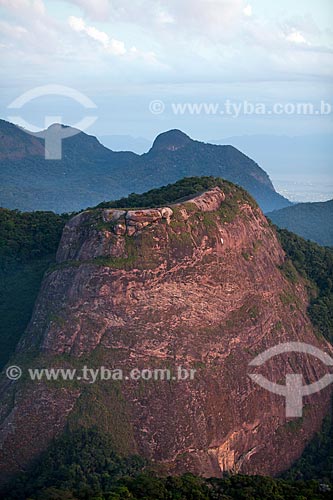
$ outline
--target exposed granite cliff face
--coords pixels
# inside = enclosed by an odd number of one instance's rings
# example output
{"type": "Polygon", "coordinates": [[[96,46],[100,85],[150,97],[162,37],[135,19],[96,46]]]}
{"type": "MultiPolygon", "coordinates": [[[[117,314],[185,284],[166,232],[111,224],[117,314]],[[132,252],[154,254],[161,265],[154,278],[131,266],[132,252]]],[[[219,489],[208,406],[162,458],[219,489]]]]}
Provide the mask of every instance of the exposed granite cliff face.
{"type": "MultiPolygon", "coordinates": [[[[306,443],[320,427],[322,418],[328,408],[329,389],[305,399],[304,418],[290,421],[285,416],[285,399],[260,388],[249,377],[249,362],[259,353],[281,342],[302,341],[328,350],[328,346],[315,336],[306,312],[308,298],[301,278],[295,283],[288,281],[283,271],[285,256],[273,230],[258,207],[238,189],[229,187],[225,191],[215,188],[187,202],[152,210],[94,210],[81,213],[72,219],[64,230],[57,257],[57,265],[45,277],[31,322],[20,344],[15,361],[23,366],[56,367],[81,366],[131,369],[181,366],[197,370],[194,380],[174,381],[104,381],[91,384],[82,381],[49,383],[24,380],[0,385],[0,466],[8,474],[25,468],[66,425],[70,427],[97,425],[113,435],[116,448],[125,453],[137,452],[162,465],[168,471],[174,473],[189,471],[208,476],[220,475],[222,471],[235,470],[247,473],[276,474],[287,468],[301,453],[306,443]]],[[[319,362],[304,356],[288,354],[274,358],[258,371],[274,382],[284,383],[287,372],[302,372],[306,383],[318,380],[324,371],[319,362]]]]}

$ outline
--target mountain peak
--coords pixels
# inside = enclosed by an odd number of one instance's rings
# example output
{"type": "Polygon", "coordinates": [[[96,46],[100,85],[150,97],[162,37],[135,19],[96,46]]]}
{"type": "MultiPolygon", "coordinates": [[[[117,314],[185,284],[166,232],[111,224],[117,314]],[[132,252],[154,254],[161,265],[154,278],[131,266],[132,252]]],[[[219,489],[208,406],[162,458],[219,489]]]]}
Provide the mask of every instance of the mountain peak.
{"type": "Polygon", "coordinates": [[[176,129],[173,129],[166,132],[159,134],[156,138],[151,149],[156,150],[169,150],[174,151],[178,149],[182,148],[192,141],[190,137],[180,130],[176,129]]]}
{"type": "MultiPolygon", "coordinates": [[[[46,273],[29,325],[17,348],[17,356],[31,356],[33,369],[37,367],[41,356],[46,356],[52,368],[62,356],[81,371],[83,363],[92,364],[98,351],[102,364],[112,367],[111,378],[116,372],[127,373],[147,366],[158,367],[158,372],[179,373],[179,367],[197,367],[198,377],[174,384],[171,392],[167,376],[144,384],[134,380],[117,385],[117,392],[102,389],[97,380],[96,389],[84,393],[87,382],[63,385],[40,384],[34,392],[31,384],[9,384],[0,400],[4,410],[0,425],[2,478],[30,466],[69,425],[79,425],[83,421],[93,422],[97,429],[105,429],[105,419],[111,422],[109,433],[115,448],[129,455],[137,452],[168,474],[181,474],[186,470],[201,476],[218,477],[229,471],[251,474],[278,475],[299,458],[305,445],[320,428],[323,416],[329,410],[329,392],[317,398],[304,414],[299,426],[302,439],[286,425],[283,404],[257,385],[249,385],[246,367],[253,358],[254,350],[261,352],[280,341],[301,341],[320,348],[321,344],[305,312],[308,304],[307,288],[295,269],[292,281],[285,271],[286,257],[274,229],[242,189],[225,181],[212,178],[203,180],[193,178],[182,181],[182,187],[199,195],[170,205],[171,194],[175,197],[185,193],[177,183],[159,191],[156,208],[126,208],[87,210],[73,217],[65,226],[58,249],[56,265],[46,273]],[[183,412],[183,408],[196,408],[196,412],[183,412]],[[121,418],[113,418],[116,412],[121,412],[121,418]],[[261,407],[265,407],[265,416],[260,413],[261,407]]],[[[305,378],[311,382],[320,379],[322,367],[306,362],[301,365],[305,378]]],[[[289,356],[279,360],[274,367],[275,380],[283,380],[290,363],[289,356]]]]}

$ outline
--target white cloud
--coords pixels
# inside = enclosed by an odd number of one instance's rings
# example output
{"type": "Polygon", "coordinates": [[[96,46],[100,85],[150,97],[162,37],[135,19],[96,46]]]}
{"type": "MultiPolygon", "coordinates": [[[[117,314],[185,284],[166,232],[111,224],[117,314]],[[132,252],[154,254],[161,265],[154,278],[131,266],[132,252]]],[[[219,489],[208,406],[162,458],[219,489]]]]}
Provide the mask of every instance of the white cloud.
{"type": "Polygon", "coordinates": [[[300,44],[307,44],[307,42],[304,36],[298,31],[295,31],[286,36],[286,40],[293,43],[300,44]]]}
{"type": "Polygon", "coordinates": [[[170,29],[170,36],[174,37],[175,33],[181,36],[190,32],[196,32],[203,36],[216,39],[219,35],[222,39],[225,33],[231,31],[244,15],[243,10],[246,6],[245,0],[161,0],[157,1],[149,0],[66,0],[80,7],[87,18],[94,20],[127,23],[142,27],[154,35],[159,35],[158,29],[162,26],[170,29]]]}
{"type": "Polygon", "coordinates": [[[14,25],[4,21],[0,21],[0,33],[8,37],[16,39],[20,39],[25,36],[28,32],[26,28],[23,27],[18,25],[14,25]]]}
{"type": "Polygon", "coordinates": [[[126,54],[127,50],[126,50],[124,42],[116,39],[110,39],[109,35],[104,32],[99,30],[93,26],[87,26],[83,19],[74,16],[70,16],[68,20],[70,26],[74,31],[79,32],[83,32],[89,37],[101,44],[108,52],[114,55],[120,56],[126,54]]]}
{"type": "Polygon", "coordinates": [[[158,62],[156,55],[153,51],[149,51],[145,52],[144,51],[140,51],[134,46],[133,45],[129,51],[129,55],[135,58],[138,58],[147,63],[150,65],[158,65],[160,69],[161,70],[165,70],[166,66],[158,62]]]}
{"type": "Polygon", "coordinates": [[[249,3],[248,6],[247,4],[245,8],[244,6],[243,12],[245,16],[250,17],[252,16],[252,7],[249,3]]]}
{"type": "Polygon", "coordinates": [[[46,11],[45,6],[43,0],[0,0],[0,5],[11,11],[16,13],[18,16],[23,15],[28,12],[35,15],[40,16],[44,15],[46,11]]]}
{"type": "Polygon", "coordinates": [[[126,50],[124,42],[115,39],[111,39],[106,47],[111,54],[118,55],[123,55],[127,53],[127,48],[126,50]]]}
{"type": "Polygon", "coordinates": [[[57,66],[60,75],[68,75],[75,80],[86,71],[91,77],[109,75],[114,79],[125,81],[139,79],[148,83],[159,81],[163,83],[176,82],[221,81],[230,78],[241,80],[267,78],[268,73],[272,79],[304,75],[320,77],[324,70],[328,74],[332,65],[327,64],[325,52],[330,45],[331,34],[317,28],[311,16],[302,14],[302,8],[297,16],[272,19],[261,13],[259,7],[252,9],[252,0],[67,0],[66,8],[53,17],[48,7],[51,1],[35,0],[0,0],[0,4],[7,9],[6,21],[0,24],[4,44],[10,42],[13,58],[25,61],[32,71],[41,72],[48,77],[57,66]],[[82,14],[77,14],[77,7],[82,8],[82,14]]]}
{"type": "Polygon", "coordinates": [[[119,42],[115,40],[110,40],[108,35],[104,32],[99,30],[92,26],[88,26],[85,31],[86,31],[87,35],[91,37],[93,39],[99,42],[106,48],[108,48],[108,46],[114,42],[116,42],[115,45],[117,45],[117,43],[122,44],[122,42],[119,42]]]}
{"type": "Polygon", "coordinates": [[[85,31],[85,23],[83,19],[74,16],[70,16],[68,20],[70,26],[73,30],[78,32],[83,31],[85,31]]]}
{"type": "Polygon", "coordinates": [[[293,16],[289,19],[285,19],[281,24],[281,29],[287,34],[297,31],[303,34],[304,38],[321,37],[321,31],[310,14],[301,16],[293,16]]]}
{"type": "Polygon", "coordinates": [[[6,36],[10,36],[13,40],[16,39],[13,43],[13,57],[17,57],[32,61],[41,60],[47,53],[56,55],[63,44],[63,32],[61,23],[49,15],[42,0],[0,0],[0,4],[5,10],[6,27],[3,23],[1,32],[6,36]],[[18,53],[14,52],[16,49],[18,53]]]}
{"type": "Polygon", "coordinates": [[[89,18],[95,21],[105,21],[109,19],[111,9],[111,5],[109,0],[68,0],[69,2],[74,4],[81,8],[85,15],[89,18]]]}
{"type": "Polygon", "coordinates": [[[214,41],[220,39],[222,40],[230,37],[230,34],[235,33],[240,26],[242,16],[244,7],[244,0],[181,0],[169,0],[167,3],[170,14],[176,21],[178,26],[181,30],[198,34],[214,41]]]}
{"type": "Polygon", "coordinates": [[[100,44],[104,48],[106,52],[115,56],[127,56],[131,59],[135,57],[141,58],[147,62],[154,63],[152,62],[157,62],[155,53],[151,51],[147,52],[141,51],[134,46],[128,50],[124,42],[118,39],[110,38],[108,34],[103,31],[98,30],[96,27],[87,25],[83,19],[71,15],[68,20],[69,25],[74,31],[83,33],[100,44]]]}
{"type": "Polygon", "coordinates": [[[156,16],[156,19],[157,23],[164,24],[172,24],[176,21],[175,20],[168,12],[164,11],[159,11],[156,16]]]}

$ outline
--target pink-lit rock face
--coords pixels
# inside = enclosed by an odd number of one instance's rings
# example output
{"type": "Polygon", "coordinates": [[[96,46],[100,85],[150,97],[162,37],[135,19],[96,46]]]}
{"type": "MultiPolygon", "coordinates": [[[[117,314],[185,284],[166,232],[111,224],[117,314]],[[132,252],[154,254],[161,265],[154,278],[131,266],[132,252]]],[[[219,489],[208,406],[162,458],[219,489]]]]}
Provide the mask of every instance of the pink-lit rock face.
{"type": "MultiPolygon", "coordinates": [[[[65,228],[57,256],[58,266],[45,276],[31,322],[19,346],[18,357],[35,350],[51,366],[74,362],[125,369],[181,366],[197,370],[194,380],[148,382],[124,381],[114,389],[111,382],[54,386],[43,383],[8,384],[2,387],[2,408],[0,416],[1,467],[9,473],[27,465],[69,421],[72,427],[93,424],[112,434],[117,447],[126,453],[136,452],[162,465],[171,473],[190,471],[206,476],[219,476],[223,471],[234,470],[248,473],[277,474],[290,466],[319,427],[329,404],[329,388],[306,399],[303,418],[292,425],[285,418],[285,398],[267,392],[249,379],[249,362],[259,353],[282,342],[301,341],[328,350],[327,345],[316,337],[306,312],[308,301],[306,290],[301,278],[295,284],[288,281],[281,269],[285,256],[274,231],[258,208],[244,199],[237,188],[226,194],[218,187],[191,200],[159,209],[132,211],[101,210],[84,212],[71,220],[65,228]],[[46,428],[48,407],[50,414],[50,425],[46,428]]],[[[299,369],[307,382],[319,380],[323,372],[321,364],[307,357],[288,354],[271,361],[260,371],[273,381],[284,384],[286,374],[299,369]]]]}

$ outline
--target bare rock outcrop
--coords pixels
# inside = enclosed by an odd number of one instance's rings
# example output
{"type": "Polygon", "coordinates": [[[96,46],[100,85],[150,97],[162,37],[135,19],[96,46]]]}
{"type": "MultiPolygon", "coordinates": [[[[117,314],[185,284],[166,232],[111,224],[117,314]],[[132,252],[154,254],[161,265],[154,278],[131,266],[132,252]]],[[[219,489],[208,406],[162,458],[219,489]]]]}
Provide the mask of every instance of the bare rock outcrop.
{"type": "MultiPolygon", "coordinates": [[[[90,365],[96,367],[122,368],[127,374],[131,369],[181,367],[196,370],[194,380],[139,381],[130,379],[120,382],[102,381],[91,384],[80,381],[55,389],[42,382],[16,382],[2,387],[1,398],[5,409],[0,417],[1,467],[9,472],[26,467],[54,435],[58,435],[69,420],[72,427],[93,424],[112,434],[122,452],[136,452],[164,466],[169,473],[189,471],[207,476],[218,476],[228,469],[247,473],[278,474],[291,465],[320,426],[329,404],[329,389],[304,399],[304,417],[295,421],[285,417],[285,398],[268,392],[249,378],[249,363],[258,354],[279,343],[293,341],[303,342],[328,350],[327,345],[316,337],[307,314],[308,296],[301,276],[296,282],[289,281],[283,271],[285,256],[274,231],[258,207],[244,197],[237,187],[225,193],[219,187],[185,202],[158,209],[136,210],[97,210],[84,212],[73,218],[65,227],[57,257],[58,265],[45,276],[30,324],[22,339],[17,354],[17,363],[30,352],[29,364],[35,366],[90,365]],[[45,411],[39,413],[41,398],[49,403],[49,410],[56,425],[45,434],[45,411]],[[34,386],[39,396],[30,398],[30,407],[25,403],[34,386]],[[24,435],[23,449],[12,446],[24,435]],[[29,443],[38,440],[39,445],[31,448],[29,443]]],[[[262,372],[272,381],[283,383],[287,372],[300,371],[307,383],[321,378],[323,368],[319,362],[300,355],[289,353],[267,363],[262,372]]]]}

